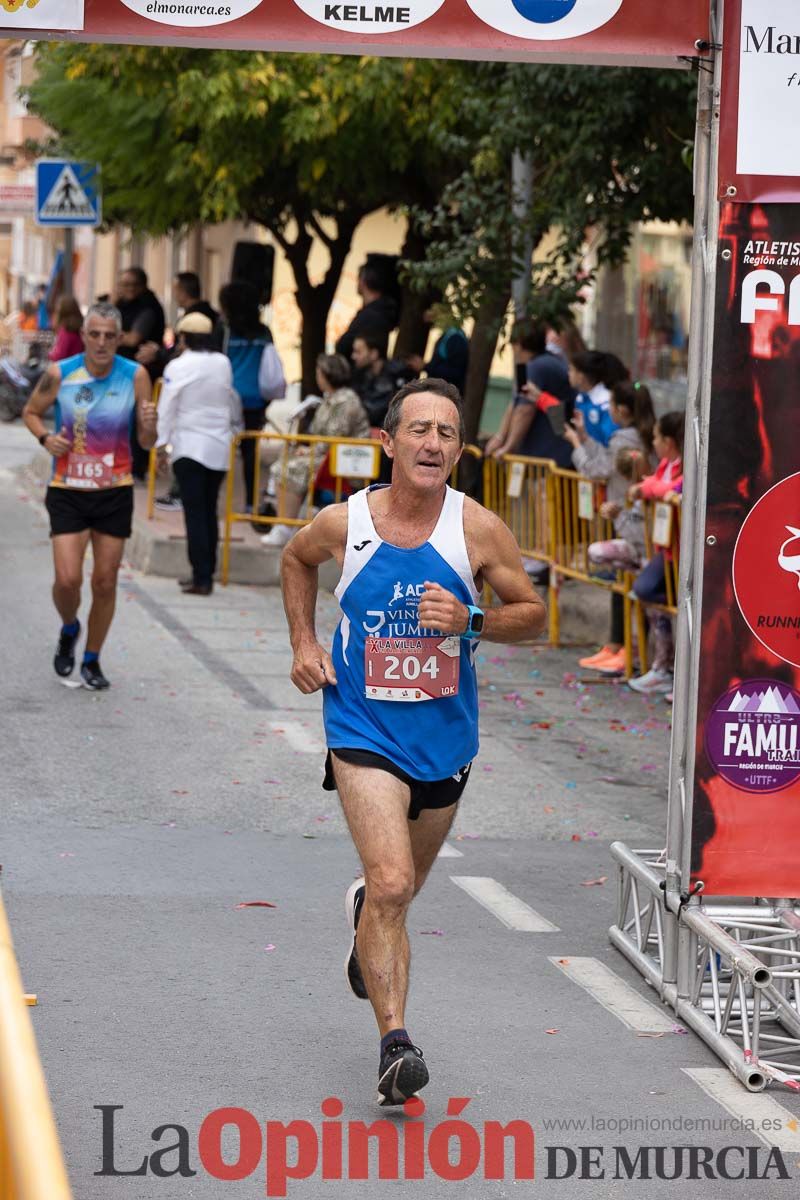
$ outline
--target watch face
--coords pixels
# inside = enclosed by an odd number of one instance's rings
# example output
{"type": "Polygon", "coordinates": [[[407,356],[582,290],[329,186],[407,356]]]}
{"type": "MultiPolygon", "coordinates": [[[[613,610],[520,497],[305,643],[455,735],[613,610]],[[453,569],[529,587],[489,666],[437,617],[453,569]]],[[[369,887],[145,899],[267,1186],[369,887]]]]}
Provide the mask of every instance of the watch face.
{"type": "Polygon", "coordinates": [[[478,634],[482,632],[484,624],[484,612],[474,612],[472,615],[470,624],[471,632],[478,634]]]}

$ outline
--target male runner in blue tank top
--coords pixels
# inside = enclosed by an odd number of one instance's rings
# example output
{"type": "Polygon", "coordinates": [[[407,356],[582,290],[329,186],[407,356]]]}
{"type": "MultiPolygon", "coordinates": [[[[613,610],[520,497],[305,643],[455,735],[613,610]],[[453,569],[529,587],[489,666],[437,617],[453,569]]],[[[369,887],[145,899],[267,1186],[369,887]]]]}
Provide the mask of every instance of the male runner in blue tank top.
{"type": "Polygon", "coordinates": [[[149,377],[144,367],[116,355],[121,335],[121,317],[117,307],[102,302],[90,307],[83,328],[85,353],[51,364],[39,381],[22,415],[28,428],[53,458],[53,469],[45,503],[50,518],[55,574],[53,599],[62,622],[53,668],[60,677],[70,676],[75,664],[75,647],[81,628],[78,618],[85,552],[91,540],[93,557],[92,592],[86,646],[80,671],[83,686],[102,691],[110,686],[100,667],[99,656],[114,614],[118,573],[126,538],[130,537],[133,508],[133,489],[131,431],[136,427],[139,443],[146,450],[155,444],[157,425],[149,377]],[[50,433],[41,418],[55,404],[55,433],[50,433]]]}
{"type": "Polygon", "coordinates": [[[524,571],[516,541],[501,519],[446,484],[462,453],[464,434],[460,395],[454,386],[436,378],[407,384],[392,400],[380,438],[393,465],[391,486],[361,490],[346,503],[326,508],[287,545],[282,562],[284,599],[294,654],[292,681],[306,695],[324,688],[324,715],[329,751],[325,787],[337,789],[365,875],[348,890],[346,904],[353,940],[348,946],[346,973],[352,992],[372,1003],[381,1036],[378,1102],[383,1105],[401,1105],[428,1082],[428,1069],[404,1027],[410,956],[406,924],[407,909],[422,886],[447,835],[478,748],[478,704],[474,657],[478,637],[505,644],[535,638],[545,626],[545,609],[524,571]],[[333,557],[343,570],[336,592],[343,614],[330,656],[316,638],[315,615],[319,565],[333,557]],[[482,612],[477,602],[485,580],[501,603],[482,612]]]}

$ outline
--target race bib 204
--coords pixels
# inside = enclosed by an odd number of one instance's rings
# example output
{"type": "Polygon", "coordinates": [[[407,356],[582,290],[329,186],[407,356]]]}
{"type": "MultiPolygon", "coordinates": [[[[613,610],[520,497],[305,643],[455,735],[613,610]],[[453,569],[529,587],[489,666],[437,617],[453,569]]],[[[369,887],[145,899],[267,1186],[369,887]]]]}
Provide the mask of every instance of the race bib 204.
{"type": "Polygon", "coordinates": [[[365,644],[365,692],[367,699],[401,702],[419,702],[453,697],[458,695],[461,647],[459,636],[450,637],[394,638],[368,637],[365,644]]]}

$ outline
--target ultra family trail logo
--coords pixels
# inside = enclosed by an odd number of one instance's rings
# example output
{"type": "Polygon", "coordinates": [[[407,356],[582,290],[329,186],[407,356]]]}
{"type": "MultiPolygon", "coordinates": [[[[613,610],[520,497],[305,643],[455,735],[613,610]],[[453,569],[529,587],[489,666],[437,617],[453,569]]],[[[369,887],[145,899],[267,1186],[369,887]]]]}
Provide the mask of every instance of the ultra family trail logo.
{"type": "Polygon", "coordinates": [[[733,581],[736,598],[741,614],[753,634],[764,647],[784,662],[800,667],[800,472],[780,481],[759,500],[747,517],[738,537],[733,556],[733,581]]]}
{"type": "Polygon", "coordinates": [[[724,694],[717,702],[706,723],[705,732],[706,751],[710,762],[721,777],[739,790],[755,792],[775,792],[787,787],[800,776],[800,694],[789,686],[768,680],[755,680],[741,683],[724,694]]]}

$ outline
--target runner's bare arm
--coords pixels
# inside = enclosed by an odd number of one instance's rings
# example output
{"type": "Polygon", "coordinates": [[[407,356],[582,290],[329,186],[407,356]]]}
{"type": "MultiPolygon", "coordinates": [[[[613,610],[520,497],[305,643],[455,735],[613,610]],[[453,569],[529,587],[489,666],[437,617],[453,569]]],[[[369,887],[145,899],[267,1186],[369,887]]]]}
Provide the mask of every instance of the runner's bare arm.
{"type": "MultiPolygon", "coordinates": [[[[47,431],[42,418],[56,400],[61,381],[61,374],[57,364],[51,364],[40,378],[22,412],[23,419],[28,429],[39,440],[47,431]]],[[[43,444],[46,450],[57,458],[69,451],[70,443],[63,429],[57,433],[47,437],[43,444]]]]}
{"type": "Polygon", "coordinates": [[[300,530],[284,550],[281,562],[281,574],[283,598],[294,656],[291,680],[302,693],[310,694],[337,682],[332,660],[317,638],[315,626],[315,613],[318,588],[318,567],[330,558],[342,559],[347,531],[347,505],[341,504],[325,508],[310,525],[300,530]]]}
{"type": "Polygon", "coordinates": [[[137,435],[139,442],[143,449],[148,450],[155,445],[157,434],[157,415],[156,408],[152,401],[152,388],[149,376],[144,367],[138,366],[134,376],[134,391],[136,403],[137,435]]]}
{"type": "MultiPolygon", "coordinates": [[[[512,534],[500,519],[473,501],[467,500],[465,504],[465,523],[473,566],[491,586],[502,603],[486,610],[482,638],[496,643],[513,643],[537,637],[543,630],[546,618],[545,605],[534,589],[522,566],[519,548],[512,534]]],[[[468,626],[468,607],[437,583],[425,581],[427,589],[420,601],[419,612],[420,622],[427,627],[454,634],[462,634],[468,626]]]]}

